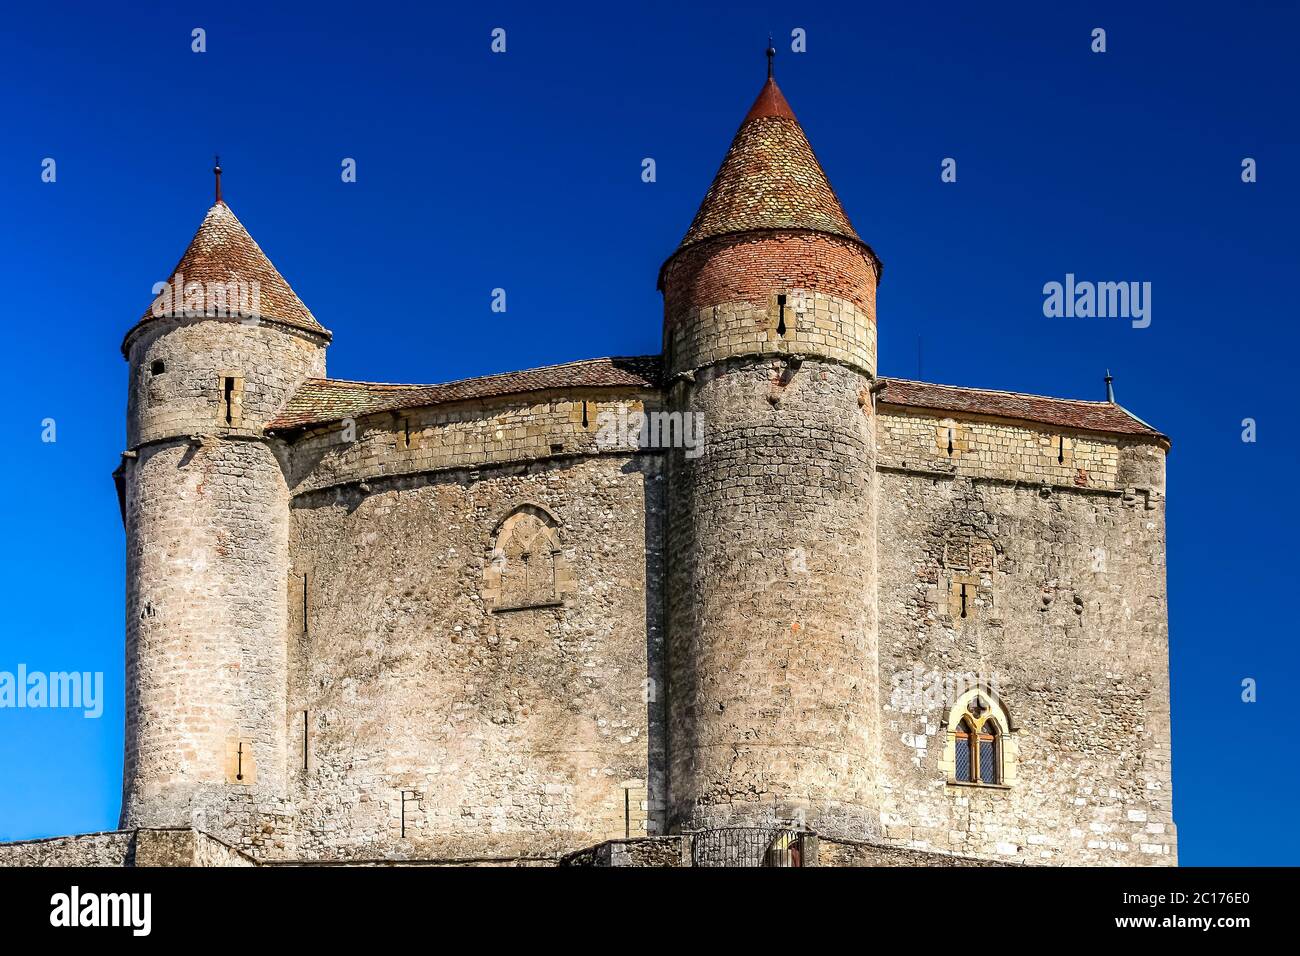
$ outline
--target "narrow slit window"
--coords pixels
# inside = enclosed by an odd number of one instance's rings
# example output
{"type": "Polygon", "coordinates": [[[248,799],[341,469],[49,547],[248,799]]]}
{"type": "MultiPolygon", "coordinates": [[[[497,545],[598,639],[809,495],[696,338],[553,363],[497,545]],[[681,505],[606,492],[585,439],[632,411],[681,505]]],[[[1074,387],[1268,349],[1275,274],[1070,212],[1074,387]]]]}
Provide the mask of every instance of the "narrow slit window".
{"type": "Polygon", "coordinates": [[[229,426],[234,424],[235,420],[235,411],[236,379],[233,377],[225,377],[223,380],[223,399],[224,417],[225,423],[229,426]]]}
{"type": "Polygon", "coordinates": [[[783,337],[786,335],[787,328],[785,320],[785,310],[787,299],[786,294],[778,294],[777,298],[778,312],[778,319],[777,332],[778,336],[783,337]]]}
{"type": "Polygon", "coordinates": [[[1064,460],[1064,439],[1061,435],[1058,440],[1058,464],[1063,464],[1064,460]]]}

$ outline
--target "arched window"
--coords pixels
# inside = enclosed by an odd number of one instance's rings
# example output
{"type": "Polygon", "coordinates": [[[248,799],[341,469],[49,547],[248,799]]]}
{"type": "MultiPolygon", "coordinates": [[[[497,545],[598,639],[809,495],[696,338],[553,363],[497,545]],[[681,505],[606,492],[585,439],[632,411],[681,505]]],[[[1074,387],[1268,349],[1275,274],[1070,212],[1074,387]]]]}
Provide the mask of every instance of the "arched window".
{"type": "Polygon", "coordinates": [[[533,516],[528,516],[515,525],[509,534],[503,535],[498,547],[498,559],[501,563],[502,599],[504,604],[518,606],[550,602],[555,599],[554,578],[554,549],[549,534],[550,529],[533,516]]]}
{"type": "Polygon", "coordinates": [[[998,730],[995,718],[990,716],[986,718],[979,730],[978,739],[977,764],[979,781],[983,783],[996,784],[1001,782],[1000,765],[998,753],[998,730]]]}
{"type": "Polygon", "coordinates": [[[974,734],[969,722],[964,717],[959,723],[955,732],[955,779],[964,782],[976,782],[976,761],[972,746],[974,734]]]}
{"type": "Polygon", "coordinates": [[[539,505],[524,504],[512,511],[497,527],[486,566],[484,596],[493,610],[500,611],[559,605],[573,589],[573,577],[563,557],[557,520],[539,505]]]}
{"type": "Polygon", "coordinates": [[[972,690],[962,695],[950,713],[947,725],[949,738],[940,769],[946,769],[951,783],[1003,786],[1013,782],[1016,746],[1009,736],[1010,726],[1006,712],[993,696],[981,690],[972,690]]]}

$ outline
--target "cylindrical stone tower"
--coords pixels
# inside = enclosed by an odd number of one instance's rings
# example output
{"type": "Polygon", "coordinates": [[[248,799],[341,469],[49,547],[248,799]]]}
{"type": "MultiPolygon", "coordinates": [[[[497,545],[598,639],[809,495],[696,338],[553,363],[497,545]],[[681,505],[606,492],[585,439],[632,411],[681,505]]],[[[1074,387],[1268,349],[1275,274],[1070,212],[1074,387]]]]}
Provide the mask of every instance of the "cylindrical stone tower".
{"type": "Polygon", "coordinates": [[[286,794],[286,680],[289,507],[282,451],[263,429],[306,377],[323,377],[329,333],[319,325],[219,196],[157,301],[124,339],[123,351],[129,363],[128,448],[118,473],[127,539],[127,713],[122,827],[193,825],[241,843],[262,810],[278,809],[286,794]]]}
{"type": "Polygon", "coordinates": [[[873,379],[875,368],[875,302],[880,262],[851,226],[792,111],[770,76],[735,138],[682,244],[660,271],[665,307],[664,354],[669,402],[675,411],[700,416],[703,454],[676,448],[669,455],[668,705],[670,821],[682,831],[734,826],[805,825],[826,834],[866,837],[880,832],[877,794],[878,732],[873,379]]]}

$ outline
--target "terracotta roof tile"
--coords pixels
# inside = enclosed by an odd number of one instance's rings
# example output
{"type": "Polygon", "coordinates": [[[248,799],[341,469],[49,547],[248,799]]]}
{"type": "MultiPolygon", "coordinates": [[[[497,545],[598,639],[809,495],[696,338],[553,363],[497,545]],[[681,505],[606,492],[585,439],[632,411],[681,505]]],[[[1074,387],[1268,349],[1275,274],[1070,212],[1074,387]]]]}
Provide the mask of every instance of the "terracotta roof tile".
{"type": "MultiPolygon", "coordinates": [[[[202,283],[205,288],[211,283],[243,282],[258,291],[257,311],[264,318],[329,336],[270,261],[229,207],[219,201],[210,208],[190,244],[169,277],[169,285],[180,278],[186,286],[193,282],[202,283]]],[[[155,318],[152,303],[137,325],[155,318]]]]}
{"type": "Polygon", "coordinates": [[[901,379],[883,379],[885,386],[879,394],[879,402],[889,405],[946,412],[967,413],[1024,420],[1086,431],[1127,435],[1140,435],[1169,441],[1167,437],[1119,405],[1110,402],[1066,399],[1020,393],[941,385],[901,379]]]}
{"type": "Polygon", "coordinates": [[[332,422],[378,412],[560,389],[592,387],[629,387],[643,389],[659,389],[660,361],[658,356],[600,358],[432,385],[410,385],[373,383],[328,379],[309,379],[299,389],[276,418],[266,426],[271,430],[285,430],[332,422]]]}
{"type": "Polygon", "coordinates": [[[819,163],[806,136],[774,80],[769,78],[739,129],[679,249],[718,235],[758,229],[807,229],[829,233],[861,242],[819,163]]]}

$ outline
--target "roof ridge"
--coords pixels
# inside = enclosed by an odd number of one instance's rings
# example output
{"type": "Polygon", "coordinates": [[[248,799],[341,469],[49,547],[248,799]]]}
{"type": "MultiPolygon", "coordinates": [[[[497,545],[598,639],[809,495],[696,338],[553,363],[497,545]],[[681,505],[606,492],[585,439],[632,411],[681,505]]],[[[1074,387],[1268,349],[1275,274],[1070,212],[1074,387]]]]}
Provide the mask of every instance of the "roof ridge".
{"type": "Polygon", "coordinates": [[[367,414],[482,399],[535,394],[551,391],[590,388],[620,388],[655,389],[659,388],[660,356],[605,356],[430,385],[406,385],[394,383],[371,383],[346,380],[308,379],[297,389],[277,415],[267,426],[268,430],[291,429],[367,414]]]}
{"type": "Polygon", "coordinates": [[[1113,405],[1136,421],[1155,432],[1159,433],[1159,429],[1144,419],[1138,416],[1119,403],[1108,403],[1113,405]]]}
{"type": "Polygon", "coordinates": [[[334,386],[347,386],[351,385],[400,389],[423,389],[440,388],[464,384],[507,375],[550,371],[601,362],[611,362],[619,360],[634,360],[647,361],[660,359],[659,355],[641,355],[637,356],[601,356],[521,369],[514,369],[440,382],[426,383],[405,383],[383,382],[334,378],[311,378],[304,380],[304,384],[309,383],[326,384],[334,386]]]}
{"type": "Polygon", "coordinates": [[[1167,441],[1169,436],[1113,401],[1066,398],[1022,392],[925,382],[918,380],[881,376],[884,386],[879,398],[883,404],[948,413],[981,415],[1065,426],[1085,431],[1118,434],[1143,434],[1167,441]]]}
{"type": "Polygon", "coordinates": [[[1099,400],[1076,398],[1068,398],[1032,392],[1023,392],[1014,390],[955,385],[893,376],[880,376],[886,383],[897,382],[934,388],[952,389],[969,392],[974,391],[985,393],[1018,397],[1042,399],[1059,402],[1071,402],[1096,405],[1122,407],[1115,403],[1103,399],[1099,400]]]}

